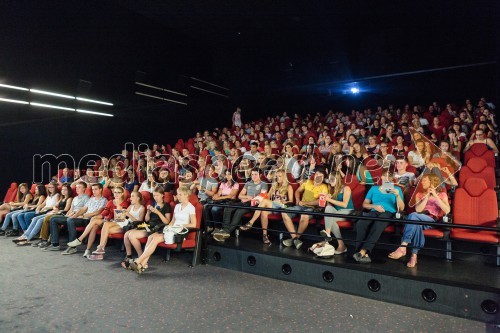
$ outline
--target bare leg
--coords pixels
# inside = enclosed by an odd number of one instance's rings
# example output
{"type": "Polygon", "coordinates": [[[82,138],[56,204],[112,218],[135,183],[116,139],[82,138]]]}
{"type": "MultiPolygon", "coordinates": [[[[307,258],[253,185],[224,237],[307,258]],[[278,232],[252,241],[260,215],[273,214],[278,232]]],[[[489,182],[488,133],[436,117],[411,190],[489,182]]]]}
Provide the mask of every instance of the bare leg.
{"type": "Polygon", "coordinates": [[[282,215],[283,221],[287,230],[289,231],[292,239],[296,237],[298,236],[295,233],[295,228],[293,223],[291,219],[286,212],[281,214],[282,215]]]}
{"type": "Polygon", "coordinates": [[[107,243],[108,238],[109,234],[118,233],[119,233],[123,230],[117,223],[113,222],[105,222],[103,226],[101,233],[100,245],[101,249],[104,249],[107,243]]]}
{"type": "Polygon", "coordinates": [[[95,242],[96,234],[102,224],[103,223],[99,224],[95,223],[93,227],[90,231],[87,245],[87,249],[91,249],[94,242],[95,242]]]}
{"type": "Polygon", "coordinates": [[[147,232],[144,230],[132,230],[130,235],[129,238],[131,245],[133,246],[137,253],[139,257],[141,256],[143,252],[141,244],[139,240],[141,238],[147,237],[147,232]]]}
{"type": "Polygon", "coordinates": [[[150,257],[154,252],[156,248],[159,243],[164,242],[164,238],[163,234],[157,233],[155,233],[148,237],[150,241],[148,243],[143,253],[136,261],[136,263],[141,264],[143,267],[147,265],[150,257]]]}
{"type": "MultiPolygon", "coordinates": [[[[96,224],[99,225],[100,225],[103,223],[103,219],[94,217],[95,218],[92,218],[90,222],[86,227],[84,231],[80,237],[78,237],[78,239],[81,243],[86,236],[87,237],[96,224]]],[[[90,247],[86,247],[89,249],[90,249],[90,247]]]]}
{"type": "Polygon", "coordinates": [[[298,228],[298,233],[297,237],[300,238],[300,237],[305,230],[306,230],[309,223],[309,215],[301,215],[298,228]]]}
{"type": "Polygon", "coordinates": [[[262,230],[264,236],[267,235],[268,221],[268,217],[270,213],[269,211],[263,211],[261,216],[261,220],[262,230]]]}

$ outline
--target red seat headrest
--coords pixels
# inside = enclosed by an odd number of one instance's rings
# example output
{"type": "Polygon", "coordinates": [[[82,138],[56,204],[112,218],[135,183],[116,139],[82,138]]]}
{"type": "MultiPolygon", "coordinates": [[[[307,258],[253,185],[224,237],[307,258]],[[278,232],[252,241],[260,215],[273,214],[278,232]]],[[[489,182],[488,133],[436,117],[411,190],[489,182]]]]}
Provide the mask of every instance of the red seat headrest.
{"type": "Polygon", "coordinates": [[[488,149],[486,144],[480,143],[476,143],[471,146],[470,151],[474,153],[474,155],[479,156],[483,155],[488,149]]]}
{"type": "Polygon", "coordinates": [[[479,178],[468,178],[465,182],[463,187],[468,193],[471,197],[479,197],[484,191],[488,189],[486,182],[483,179],[479,178]]]}
{"type": "Polygon", "coordinates": [[[483,158],[477,157],[473,157],[467,162],[467,166],[471,171],[475,173],[479,173],[487,167],[487,162],[483,158]]]}

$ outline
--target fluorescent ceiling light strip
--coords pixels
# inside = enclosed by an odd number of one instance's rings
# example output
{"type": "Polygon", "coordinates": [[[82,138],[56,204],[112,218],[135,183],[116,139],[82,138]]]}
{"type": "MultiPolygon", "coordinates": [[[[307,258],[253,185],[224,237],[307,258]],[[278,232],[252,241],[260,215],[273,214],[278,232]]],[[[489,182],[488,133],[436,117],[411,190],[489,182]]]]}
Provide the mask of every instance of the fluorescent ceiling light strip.
{"type": "Polygon", "coordinates": [[[113,104],[108,102],[99,101],[91,99],[89,99],[81,97],[76,97],[77,100],[85,102],[101,104],[104,105],[113,106],[113,104]]]}
{"type": "Polygon", "coordinates": [[[47,108],[60,109],[60,110],[75,111],[75,109],[66,107],[57,106],[53,105],[45,104],[34,102],[30,102],[30,105],[35,106],[47,108]]]}
{"type": "Polygon", "coordinates": [[[175,94],[181,95],[183,96],[187,96],[187,94],[182,93],[170,90],[163,88],[158,87],[146,84],[139,82],[134,82],[138,85],[144,86],[147,87],[154,89],[155,89],[168,92],[175,94]]]}
{"type": "Polygon", "coordinates": [[[77,112],[91,114],[104,116],[113,117],[115,116],[112,114],[99,112],[86,110],[80,109],[76,109],[77,112]]]}
{"type": "Polygon", "coordinates": [[[156,96],[151,95],[138,92],[135,92],[135,94],[147,97],[153,98],[170,102],[185,105],[187,105],[187,103],[179,101],[168,99],[156,96]]]}
{"type": "Polygon", "coordinates": [[[30,89],[30,92],[47,95],[64,98],[71,99],[76,99],[74,98],[76,97],[72,96],[61,94],[46,91],[35,89],[30,89]]]}
{"type": "Polygon", "coordinates": [[[3,84],[0,84],[0,87],[19,90],[26,91],[30,91],[28,90],[30,89],[26,88],[15,86],[3,84]]]}
{"type": "Polygon", "coordinates": [[[231,89],[223,87],[206,81],[198,79],[194,77],[189,77],[193,80],[194,80],[207,84],[229,91],[231,89]]]}
{"type": "Polygon", "coordinates": [[[221,94],[215,92],[200,88],[201,87],[191,86],[190,85],[191,88],[199,90],[210,93],[216,95],[222,96],[223,97],[228,98],[228,96],[221,94]]]}
{"type": "Polygon", "coordinates": [[[19,100],[15,100],[11,99],[0,98],[0,101],[12,103],[23,104],[29,104],[29,102],[19,100]]]}

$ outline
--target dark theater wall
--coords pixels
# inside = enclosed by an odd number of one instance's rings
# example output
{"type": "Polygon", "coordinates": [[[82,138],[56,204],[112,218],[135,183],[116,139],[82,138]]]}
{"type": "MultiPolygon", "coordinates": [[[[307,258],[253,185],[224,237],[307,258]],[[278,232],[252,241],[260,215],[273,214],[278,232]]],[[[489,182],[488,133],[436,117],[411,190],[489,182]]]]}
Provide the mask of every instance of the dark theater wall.
{"type": "MultiPolygon", "coordinates": [[[[113,107],[91,104],[82,105],[82,108],[116,114],[113,118],[81,114],[8,103],[0,103],[0,194],[12,180],[30,182],[33,171],[32,162],[34,154],[71,154],[78,159],[83,155],[91,153],[107,155],[120,152],[125,142],[142,143],[171,143],[183,134],[204,126],[204,120],[196,115],[210,97],[194,93],[191,106],[163,102],[134,95],[136,70],[145,71],[146,77],[142,80],[178,91],[188,89],[179,82],[179,74],[204,78],[209,76],[211,69],[211,56],[208,48],[189,38],[110,2],[94,1],[37,2],[33,1],[2,1],[0,5],[0,83],[46,90],[71,95],[88,96],[95,99],[114,102],[113,107]],[[79,84],[80,79],[92,82],[90,90],[86,92],[79,84]]],[[[44,102],[49,104],[75,107],[72,101],[0,88],[0,97],[44,102]]],[[[214,109],[208,113],[214,115],[214,109]]]]}

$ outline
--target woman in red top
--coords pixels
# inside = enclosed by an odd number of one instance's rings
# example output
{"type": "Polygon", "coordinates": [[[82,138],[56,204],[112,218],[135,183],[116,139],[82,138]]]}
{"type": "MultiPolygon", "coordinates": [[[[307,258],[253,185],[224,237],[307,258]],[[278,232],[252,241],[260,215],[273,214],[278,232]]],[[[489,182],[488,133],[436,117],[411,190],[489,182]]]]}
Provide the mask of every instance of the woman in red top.
{"type": "Polygon", "coordinates": [[[76,246],[80,245],[85,237],[89,236],[86,250],[83,256],[88,258],[91,254],[91,249],[96,237],[97,230],[101,228],[104,222],[114,219],[114,210],[119,208],[122,209],[127,209],[130,203],[125,197],[125,191],[123,187],[115,187],[113,190],[114,200],[108,201],[102,213],[92,218],[90,222],[86,227],[84,231],[81,236],[77,238],[72,242],[68,243],[68,246],[76,246]]]}

